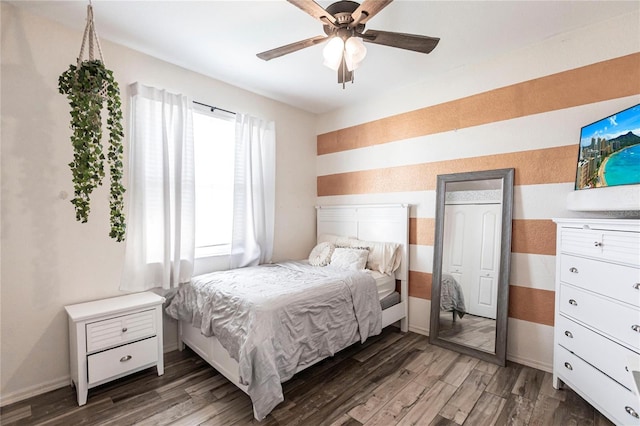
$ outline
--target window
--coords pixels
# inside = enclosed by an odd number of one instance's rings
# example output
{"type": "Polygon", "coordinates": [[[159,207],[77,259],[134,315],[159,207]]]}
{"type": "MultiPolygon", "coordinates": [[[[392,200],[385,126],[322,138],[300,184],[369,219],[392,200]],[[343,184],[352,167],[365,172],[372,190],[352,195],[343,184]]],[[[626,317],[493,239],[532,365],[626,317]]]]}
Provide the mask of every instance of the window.
{"type": "Polygon", "coordinates": [[[233,205],[235,125],[233,117],[228,114],[220,112],[211,112],[207,109],[195,108],[193,116],[195,178],[195,257],[230,254],[232,229],[233,205]]]}

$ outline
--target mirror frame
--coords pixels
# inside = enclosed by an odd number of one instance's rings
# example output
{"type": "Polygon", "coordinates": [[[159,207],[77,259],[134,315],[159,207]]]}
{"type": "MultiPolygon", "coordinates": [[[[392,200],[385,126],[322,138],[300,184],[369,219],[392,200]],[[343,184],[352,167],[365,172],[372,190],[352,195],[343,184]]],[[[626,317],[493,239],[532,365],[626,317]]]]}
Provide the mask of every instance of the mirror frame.
{"type": "Polygon", "coordinates": [[[512,225],[513,202],[514,168],[437,175],[435,233],[432,278],[430,325],[429,342],[433,344],[503,366],[506,364],[506,353],[508,310],[512,225]],[[440,300],[441,291],[440,286],[442,274],[444,218],[446,183],[461,182],[489,179],[502,179],[502,209],[500,267],[498,282],[495,353],[487,352],[440,338],[439,333],[440,303],[434,302],[440,300]]]}

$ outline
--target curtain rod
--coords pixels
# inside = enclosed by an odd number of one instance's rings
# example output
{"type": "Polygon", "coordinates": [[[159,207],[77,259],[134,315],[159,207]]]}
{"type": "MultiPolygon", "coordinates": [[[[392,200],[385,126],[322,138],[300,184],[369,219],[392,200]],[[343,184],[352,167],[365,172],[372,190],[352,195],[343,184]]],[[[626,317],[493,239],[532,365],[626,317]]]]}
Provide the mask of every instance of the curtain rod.
{"type": "Polygon", "coordinates": [[[218,110],[231,114],[236,115],[236,113],[225,109],[203,103],[196,101],[191,101],[195,104],[196,104],[210,108],[211,112],[215,112],[213,111],[218,110]]]}

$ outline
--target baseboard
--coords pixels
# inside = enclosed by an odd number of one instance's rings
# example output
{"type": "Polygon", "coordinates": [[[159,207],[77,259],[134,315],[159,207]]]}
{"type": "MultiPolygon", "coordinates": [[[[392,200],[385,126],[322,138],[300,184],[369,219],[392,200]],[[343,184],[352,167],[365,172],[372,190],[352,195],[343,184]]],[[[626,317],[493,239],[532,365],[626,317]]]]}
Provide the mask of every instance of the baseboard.
{"type": "MultiPolygon", "coordinates": [[[[45,383],[34,385],[24,389],[7,394],[0,395],[0,407],[15,403],[50,391],[62,388],[66,386],[70,386],[70,376],[66,376],[62,378],[55,379],[45,383]]],[[[178,349],[177,342],[163,347],[163,352],[167,353],[178,349]]]]}
{"type": "Polygon", "coordinates": [[[427,336],[429,335],[429,330],[426,328],[418,326],[413,325],[409,325],[409,331],[419,334],[427,336]]]}
{"type": "MultiPolygon", "coordinates": [[[[528,358],[513,354],[507,353],[507,360],[511,361],[530,367],[538,369],[544,371],[548,372],[552,372],[553,368],[552,365],[528,358]]],[[[409,331],[428,336],[430,331],[426,328],[413,325],[409,325],[409,331]]]]}
{"type": "Polygon", "coordinates": [[[164,345],[163,348],[163,352],[166,353],[178,350],[178,344],[179,343],[175,342],[169,345],[164,345]]]}
{"type": "Polygon", "coordinates": [[[56,379],[28,387],[24,389],[6,394],[0,395],[0,407],[15,403],[31,397],[68,386],[70,386],[70,376],[65,376],[65,377],[56,379]]]}
{"type": "Polygon", "coordinates": [[[515,362],[523,365],[541,370],[547,372],[552,373],[553,369],[552,365],[516,355],[507,353],[507,360],[515,362]]]}

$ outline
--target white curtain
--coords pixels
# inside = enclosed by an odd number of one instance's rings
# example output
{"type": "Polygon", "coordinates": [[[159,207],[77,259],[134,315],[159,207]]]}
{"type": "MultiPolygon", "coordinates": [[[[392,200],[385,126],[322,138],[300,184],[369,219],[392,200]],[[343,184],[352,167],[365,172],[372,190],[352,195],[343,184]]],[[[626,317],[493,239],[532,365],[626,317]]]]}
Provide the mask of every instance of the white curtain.
{"type": "Polygon", "coordinates": [[[129,168],[129,200],[124,269],[120,289],[126,291],[142,291],[157,287],[170,289],[190,280],[193,272],[195,244],[195,199],[193,141],[193,103],[184,96],[135,83],[131,87],[131,122],[129,168]]]}
{"type": "Polygon", "coordinates": [[[236,117],[236,136],[233,223],[230,268],[258,265],[271,262],[274,238],[275,192],[275,124],[271,121],[267,121],[244,114],[238,113],[236,117]]]}

